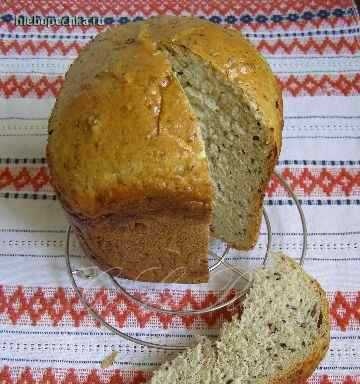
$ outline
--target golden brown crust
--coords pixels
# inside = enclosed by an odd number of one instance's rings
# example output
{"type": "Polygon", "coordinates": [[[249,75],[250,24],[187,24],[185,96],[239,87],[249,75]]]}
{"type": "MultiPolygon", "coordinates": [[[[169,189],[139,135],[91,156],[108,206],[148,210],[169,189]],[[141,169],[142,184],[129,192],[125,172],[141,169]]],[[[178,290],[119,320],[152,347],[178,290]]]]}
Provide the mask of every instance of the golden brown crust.
{"type": "Polygon", "coordinates": [[[82,214],[94,217],[115,211],[121,207],[123,202],[136,201],[149,197],[158,199],[165,198],[174,202],[195,201],[205,204],[211,204],[212,190],[205,157],[203,155],[203,144],[198,135],[197,122],[178,83],[173,79],[170,63],[158,48],[157,43],[148,33],[148,23],[134,25],[112,29],[100,35],[84,49],[68,71],[64,85],[58,98],[49,123],[49,142],[48,157],[54,185],[65,201],[75,210],[82,214]]]}
{"type": "Polygon", "coordinates": [[[92,220],[83,221],[74,215],[69,216],[84,251],[90,257],[102,268],[113,275],[139,281],[177,283],[200,283],[208,281],[208,275],[207,254],[208,248],[210,215],[201,218],[187,217],[179,212],[164,211],[148,214],[126,217],[114,215],[92,220]]]}
{"type": "Polygon", "coordinates": [[[123,202],[136,201],[149,197],[161,199],[166,197],[181,205],[183,201],[197,201],[206,205],[212,202],[212,188],[202,142],[198,136],[197,122],[178,83],[174,80],[170,64],[161,49],[162,45],[180,44],[210,63],[244,93],[258,115],[268,133],[269,145],[280,150],[281,128],[280,93],[274,91],[278,86],[268,66],[253,47],[238,33],[195,18],[173,17],[161,17],[142,22],[111,29],[100,35],[85,48],[67,73],[64,86],[58,98],[49,123],[49,133],[48,158],[53,182],[57,191],[72,208],[82,214],[93,217],[120,210],[123,202]]]}
{"type": "Polygon", "coordinates": [[[235,88],[242,92],[257,112],[265,128],[268,132],[269,144],[274,143],[279,150],[281,146],[282,114],[282,100],[280,87],[269,66],[259,53],[238,31],[229,29],[196,18],[184,17],[178,18],[170,16],[166,17],[149,19],[150,28],[154,37],[160,44],[179,45],[185,47],[211,65],[233,83],[235,88]]]}

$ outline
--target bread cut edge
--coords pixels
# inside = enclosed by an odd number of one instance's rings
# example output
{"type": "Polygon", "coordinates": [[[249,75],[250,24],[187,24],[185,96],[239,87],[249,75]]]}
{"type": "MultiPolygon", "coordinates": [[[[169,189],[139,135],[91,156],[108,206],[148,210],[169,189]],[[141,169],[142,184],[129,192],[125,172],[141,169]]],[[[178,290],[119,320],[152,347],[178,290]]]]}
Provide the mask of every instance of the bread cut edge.
{"type": "Polygon", "coordinates": [[[274,173],[275,167],[279,158],[282,146],[282,138],[281,133],[284,125],[283,118],[283,102],[282,93],[279,85],[277,84],[278,99],[279,105],[279,110],[281,118],[280,128],[275,132],[274,137],[273,149],[272,149],[267,168],[266,167],[267,182],[262,185],[261,193],[257,195],[256,202],[254,202],[254,205],[259,207],[256,211],[256,215],[251,223],[250,227],[248,231],[248,238],[244,240],[240,240],[236,242],[228,244],[232,247],[239,250],[250,250],[256,245],[259,235],[262,218],[262,207],[263,207],[266,190],[273,173],[274,173]]]}
{"type": "MultiPolygon", "coordinates": [[[[266,171],[267,177],[266,176],[267,182],[262,185],[261,193],[257,195],[256,202],[254,202],[254,205],[259,207],[257,208],[256,215],[250,225],[248,232],[248,239],[228,244],[232,247],[239,250],[250,250],[256,245],[259,235],[262,218],[263,207],[266,190],[267,187],[275,170],[276,165],[279,158],[282,146],[282,130],[284,125],[283,114],[283,101],[282,92],[280,87],[278,83],[276,83],[276,91],[278,94],[278,107],[281,118],[280,126],[278,128],[274,133],[274,139],[273,146],[266,171]]],[[[263,59],[266,65],[268,65],[265,59],[263,59]]]]}

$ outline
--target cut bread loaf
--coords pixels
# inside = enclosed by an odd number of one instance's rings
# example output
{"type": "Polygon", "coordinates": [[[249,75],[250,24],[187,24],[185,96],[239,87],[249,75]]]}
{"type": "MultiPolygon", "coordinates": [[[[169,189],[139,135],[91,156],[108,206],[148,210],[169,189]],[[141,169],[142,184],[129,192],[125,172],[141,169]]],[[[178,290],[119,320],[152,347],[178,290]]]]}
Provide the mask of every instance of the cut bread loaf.
{"type": "Polygon", "coordinates": [[[70,68],[50,119],[47,155],[53,185],[86,251],[101,264],[126,277],[150,281],[205,282],[208,276],[207,258],[210,223],[213,235],[240,249],[249,249],[255,244],[259,229],[263,195],[281,148],[282,110],[281,92],[269,67],[256,50],[239,33],[199,19],[182,17],[160,17],[111,29],[99,35],[83,50],[70,68]]]}
{"type": "Polygon", "coordinates": [[[326,354],[330,339],[330,324],[328,303],[324,292],[316,281],[306,274],[302,268],[287,256],[277,254],[272,256],[272,266],[255,271],[253,285],[244,301],[242,316],[224,324],[218,341],[211,341],[206,338],[194,347],[177,356],[173,361],[164,364],[152,377],[151,384],[248,384],[303,383],[309,377],[326,354]]]}

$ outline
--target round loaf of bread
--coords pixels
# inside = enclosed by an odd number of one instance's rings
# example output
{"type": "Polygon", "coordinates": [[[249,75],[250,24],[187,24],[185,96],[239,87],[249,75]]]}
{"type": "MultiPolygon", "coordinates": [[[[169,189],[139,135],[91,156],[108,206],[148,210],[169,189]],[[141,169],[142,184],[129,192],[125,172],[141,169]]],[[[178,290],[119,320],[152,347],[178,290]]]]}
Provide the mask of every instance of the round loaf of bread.
{"type": "Polygon", "coordinates": [[[134,279],[150,281],[204,282],[208,277],[207,261],[209,233],[239,249],[249,249],[254,245],[258,236],[264,192],[280,151],[282,124],[282,101],[280,89],[267,63],[240,33],[199,19],[186,17],[159,17],[110,29],[100,34],[84,48],[69,69],[49,121],[49,137],[47,155],[53,185],[86,252],[115,274],[134,279]]]}

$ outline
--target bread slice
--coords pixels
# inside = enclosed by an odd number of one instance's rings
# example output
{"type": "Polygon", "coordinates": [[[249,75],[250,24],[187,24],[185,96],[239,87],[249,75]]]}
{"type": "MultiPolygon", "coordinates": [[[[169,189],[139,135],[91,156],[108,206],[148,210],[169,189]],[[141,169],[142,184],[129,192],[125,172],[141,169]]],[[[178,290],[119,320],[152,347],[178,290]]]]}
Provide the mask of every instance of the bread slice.
{"type": "MultiPolygon", "coordinates": [[[[237,249],[249,249],[256,243],[261,216],[261,209],[264,190],[272,172],[277,158],[279,148],[275,147],[269,148],[269,142],[261,127],[261,118],[249,108],[250,103],[245,96],[227,77],[198,55],[184,47],[173,44],[165,47],[175,75],[182,87],[199,124],[207,158],[210,175],[213,182],[214,196],[212,223],[212,231],[215,237],[222,239],[237,249]]],[[[251,64],[243,67],[244,73],[255,71],[251,64]]]]}
{"type": "Polygon", "coordinates": [[[301,383],[310,376],[324,356],[329,346],[330,334],[329,308],[325,294],[318,283],[305,273],[303,269],[290,258],[281,254],[275,254],[272,258],[272,265],[266,268],[262,268],[255,272],[253,284],[243,304],[242,316],[224,324],[219,339],[215,341],[205,340],[176,357],[173,361],[164,364],[152,377],[151,384],[230,384],[301,383]]]}
{"type": "Polygon", "coordinates": [[[170,17],[164,16],[109,29],[99,35],[84,48],[67,73],[49,121],[49,136],[47,154],[52,184],[86,252],[112,272],[131,279],[188,283],[205,282],[208,278],[207,261],[210,223],[213,235],[240,249],[249,249],[254,245],[258,236],[263,195],[281,148],[282,112],[281,91],[269,67],[253,46],[237,31],[227,30],[213,23],[190,17],[170,17]]]}

